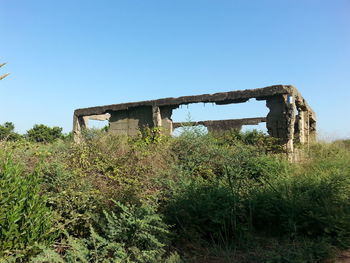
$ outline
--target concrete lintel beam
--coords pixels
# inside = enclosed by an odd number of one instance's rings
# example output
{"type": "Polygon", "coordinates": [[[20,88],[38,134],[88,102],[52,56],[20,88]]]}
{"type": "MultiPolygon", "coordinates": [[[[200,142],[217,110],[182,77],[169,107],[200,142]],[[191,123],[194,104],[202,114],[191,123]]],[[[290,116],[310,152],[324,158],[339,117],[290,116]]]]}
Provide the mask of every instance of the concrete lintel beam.
{"type": "Polygon", "coordinates": [[[193,122],[179,122],[173,123],[173,129],[178,128],[184,126],[195,126],[202,125],[208,127],[212,126],[219,127],[223,127],[225,128],[232,127],[234,128],[239,126],[240,127],[244,125],[257,125],[262,122],[266,122],[266,118],[264,117],[260,117],[256,118],[250,118],[238,119],[218,120],[212,120],[193,122]]]}
{"type": "Polygon", "coordinates": [[[235,91],[223,92],[212,94],[206,94],[191,96],[186,96],[175,98],[166,98],[162,99],[127,103],[117,104],[102,106],[80,109],[75,110],[75,114],[78,116],[97,115],[106,113],[110,111],[115,111],[126,110],[132,108],[143,106],[172,106],[175,108],[180,105],[184,105],[194,103],[215,103],[219,104],[238,103],[254,98],[258,99],[263,98],[270,97],[276,95],[292,94],[295,89],[293,86],[285,85],[276,85],[272,86],[266,87],[265,88],[242,90],[235,91]]]}

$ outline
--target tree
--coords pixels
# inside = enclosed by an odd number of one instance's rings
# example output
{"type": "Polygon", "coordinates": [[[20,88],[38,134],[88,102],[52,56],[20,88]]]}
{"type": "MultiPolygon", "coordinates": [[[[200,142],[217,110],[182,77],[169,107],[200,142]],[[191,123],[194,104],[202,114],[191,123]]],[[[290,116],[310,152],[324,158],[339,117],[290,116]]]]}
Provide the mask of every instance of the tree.
{"type": "Polygon", "coordinates": [[[62,128],[58,127],[53,127],[51,128],[45,125],[41,124],[35,124],[32,129],[28,130],[26,136],[30,141],[39,142],[49,143],[52,142],[57,139],[65,137],[62,133],[62,128]]]}
{"type": "MultiPolygon", "coordinates": [[[[4,79],[4,78],[10,74],[11,73],[5,73],[7,74],[0,75],[0,80],[4,79]]],[[[1,65],[0,63],[0,68],[4,66],[5,64],[6,66],[6,63],[2,63],[1,65]]]]}
{"type": "Polygon", "coordinates": [[[15,132],[14,131],[15,127],[13,123],[11,122],[6,122],[2,125],[0,125],[0,140],[5,140],[12,141],[19,140],[22,136],[15,132]]]}

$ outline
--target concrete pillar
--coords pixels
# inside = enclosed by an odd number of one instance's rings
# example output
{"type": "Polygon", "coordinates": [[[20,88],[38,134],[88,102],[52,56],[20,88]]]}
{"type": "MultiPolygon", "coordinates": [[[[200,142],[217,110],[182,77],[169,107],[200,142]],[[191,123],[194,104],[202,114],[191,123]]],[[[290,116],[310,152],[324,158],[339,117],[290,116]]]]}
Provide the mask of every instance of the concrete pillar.
{"type": "Polygon", "coordinates": [[[297,122],[297,130],[295,133],[299,142],[299,143],[304,144],[308,142],[308,137],[307,139],[308,130],[307,132],[308,127],[307,123],[308,119],[308,113],[309,112],[298,109],[297,122]]]}
{"type": "Polygon", "coordinates": [[[87,123],[86,118],[83,117],[85,116],[78,116],[74,115],[73,118],[73,136],[74,142],[79,143],[82,141],[82,133],[81,135],[82,130],[86,129],[87,127],[87,123]]]}
{"type": "Polygon", "coordinates": [[[300,143],[303,144],[308,144],[315,141],[316,139],[316,122],[313,117],[312,112],[305,110],[304,111],[300,110],[299,109],[298,120],[298,138],[300,143]]]}
{"type": "Polygon", "coordinates": [[[287,125],[285,116],[287,109],[284,100],[282,96],[272,96],[274,97],[269,97],[266,101],[266,105],[269,109],[270,110],[266,118],[266,126],[269,134],[274,137],[282,139],[284,139],[287,137],[286,132],[286,127],[287,125]]]}
{"type": "Polygon", "coordinates": [[[87,129],[89,128],[88,123],[89,125],[89,116],[84,116],[82,117],[83,119],[84,124],[86,130],[87,129]]]}
{"type": "Polygon", "coordinates": [[[160,109],[158,106],[154,106],[152,107],[152,111],[153,123],[154,127],[161,127],[162,125],[162,121],[160,109]]]}
{"type": "Polygon", "coordinates": [[[310,118],[309,125],[309,138],[310,142],[315,142],[316,140],[317,135],[316,132],[316,121],[310,118]]]}
{"type": "Polygon", "coordinates": [[[271,137],[272,136],[280,139],[281,143],[285,145],[287,153],[292,153],[294,149],[294,142],[293,144],[294,137],[295,115],[295,105],[293,99],[290,95],[277,95],[266,98],[266,105],[270,110],[266,118],[266,125],[269,133],[271,137]]]}
{"type": "Polygon", "coordinates": [[[287,153],[293,153],[294,151],[294,137],[295,129],[296,113],[296,109],[294,101],[294,99],[291,95],[288,95],[284,96],[286,102],[287,108],[286,116],[287,124],[287,153]]]}
{"type": "Polygon", "coordinates": [[[173,131],[173,122],[171,118],[172,114],[173,108],[168,106],[158,108],[160,109],[160,111],[161,125],[163,134],[167,135],[171,135],[173,131]]]}

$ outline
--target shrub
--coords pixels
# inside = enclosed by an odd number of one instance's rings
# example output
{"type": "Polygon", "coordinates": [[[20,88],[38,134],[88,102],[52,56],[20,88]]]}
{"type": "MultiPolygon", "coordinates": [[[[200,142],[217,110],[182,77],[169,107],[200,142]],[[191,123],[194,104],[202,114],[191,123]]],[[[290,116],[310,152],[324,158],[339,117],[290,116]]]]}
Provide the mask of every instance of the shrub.
{"type": "Polygon", "coordinates": [[[192,133],[188,133],[175,139],[172,149],[177,158],[177,165],[179,169],[189,175],[190,177],[201,176],[206,179],[211,179],[215,181],[219,180],[229,175],[230,179],[243,182],[249,179],[253,179],[257,181],[259,179],[263,180],[271,176],[276,176],[288,169],[289,165],[284,159],[272,156],[259,151],[257,147],[253,145],[248,145],[236,140],[234,144],[224,143],[222,140],[210,135],[200,136],[192,133]]]}
{"type": "Polygon", "coordinates": [[[51,128],[45,125],[41,124],[36,124],[32,129],[28,130],[26,136],[30,141],[37,142],[49,143],[52,142],[57,139],[63,138],[62,129],[63,128],[57,127],[53,127],[51,128]]]}
{"type": "Polygon", "coordinates": [[[338,140],[333,143],[338,146],[343,147],[348,150],[350,150],[350,139],[346,139],[342,140],[338,140]]]}
{"type": "Polygon", "coordinates": [[[74,176],[87,177],[87,181],[99,191],[101,196],[106,200],[112,199],[124,202],[140,203],[140,199],[150,199],[159,191],[153,181],[168,169],[172,162],[166,142],[156,142],[148,144],[141,137],[131,138],[124,136],[116,136],[104,134],[84,142],[84,144],[72,145],[67,153],[66,160],[68,168],[74,176]]]}
{"type": "Polygon", "coordinates": [[[164,248],[167,241],[168,231],[167,226],[163,221],[160,215],[156,213],[155,206],[144,204],[140,207],[133,205],[124,205],[115,201],[117,212],[104,212],[105,220],[106,224],[101,224],[101,235],[108,240],[108,244],[114,243],[115,245],[119,244],[120,248],[125,251],[126,257],[132,262],[142,262],[146,263],[157,262],[165,252],[164,248]]]}
{"type": "Polygon", "coordinates": [[[345,245],[348,241],[348,234],[350,230],[350,183],[348,175],[333,174],[327,175],[320,175],[314,174],[311,176],[307,175],[291,176],[273,180],[263,187],[256,189],[251,198],[252,208],[253,222],[256,229],[273,235],[294,237],[300,235],[312,238],[327,237],[338,245],[345,245]]]}
{"type": "MultiPolygon", "coordinates": [[[[103,216],[96,223],[96,229],[90,226],[90,236],[86,238],[76,238],[69,236],[64,244],[67,249],[63,258],[65,262],[119,262],[142,263],[156,263],[164,261],[165,248],[168,238],[168,227],[163,221],[160,215],[156,213],[155,206],[145,205],[139,206],[123,204],[114,201],[115,206],[114,211],[104,212],[103,216]]],[[[46,250],[32,262],[37,262],[41,258],[51,258],[57,260],[58,255],[52,251],[46,250]]],[[[175,254],[169,257],[169,262],[180,262],[180,259],[175,254]]]]}
{"type": "Polygon", "coordinates": [[[0,125],[0,140],[16,141],[22,138],[22,136],[15,132],[14,131],[15,127],[13,123],[11,122],[6,122],[2,125],[0,125]]]}
{"type": "Polygon", "coordinates": [[[40,184],[40,177],[37,171],[27,175],[23,175],[21,168],[13,163],[10,157],[1,165],[0,178],[0,256],[13,255],[27,257],[35,253],[35,248],[39,243],[43,244],[50,245],[53,240],[56,236],[53,224],[53,214],[50,209],[46,206],[47,202],[47,197],[41,193],[40,184]]]}
{"type": "Polygon", "coordinates": [[[261,131],[254,130],[250,131],[243,132],[239,130],[235,129],[230,129],[232,130],[219,132],[212,135],[217,139],[219,144],[233,146],[241,144],[253,146],[255,147],[255,150],[264,153],[283,153],[283,148],[279,140],[279,139],[270,136],[261,131]]]}
{"type": "Polygon", "coordinates": [[[74,237],[88,237],[90,230],[90,225],[92,224],[94,216],[98,215],[102,211],[103,197],[90,181],[89,178],[75,175],[69,171],[67,171],[61,163],[51,163],[42,167],[43,180],[42,181],[42,187],[48,197],[50,207],[56,211],[58,215],[57,221],[64,227],[65,232],[74,237]]]}
{"type": "Polygon", "coordinates": [[[256,146],[244,144],[237,140],[234,144],[230,144],[210,135],[202,135],[188,132],[175,139],[172,148],[177,158],[176,166],[173,172],[177,174],[172,181],[168,181],[169,195],[165,205],[165,213],[169,224],[174,225],[175,229],[183,238],[191,240],[203,240],[209,243],[217,243],[224,244],[235,243],[236,245],[243,244],[249,239],[252,234],[251,216],[250,212],[251,206],[249,199],[252,191],[256,188],[262,187],[270,180],[289,172],[291,167],[286,160],[267,155],[263,152],[257,150],[256,146]]]}
{"type": "Polygon", "coordinates": [[[238,195],[231,192],[229,188],[221,186],[198,181],[192,181],[191,183],[183,185],[175,190],[174,194],[169,199],[164,211],[168,224],[174,226],[175,230],[180,237],[179,240],[183,239],[195,242],[205,241],[208,243],[214,243],[222,245],[226,245],[235,242],[239,243],[248,238],[249,221],[245,210],[238,195]]]}
{"type": "Polygon", "coordinates": [[[326,240],[322,239],[310,239],[300,238],[297,240],[278,240],[278,244],[271,244],[267,251],[265,247],[265,253],[256,259],[260,262],[269,263],[309,263],[324,262],[324,260],[332,256],[332,247],[326,240]]]}
{"type": "Polygon", "coordinates": [[[200,176],[207,179],[212,178],[212,179],[223,174],[223,168],[227,161],[227,157],[232,155],[235,152],[233,148],[224,147],[220,147],[212,137],[208,135],[200,135],[187,131],[173,141],[171,150],[177,158],[176,163],[178,168],[189,176],[192,177],[200,176]]]}

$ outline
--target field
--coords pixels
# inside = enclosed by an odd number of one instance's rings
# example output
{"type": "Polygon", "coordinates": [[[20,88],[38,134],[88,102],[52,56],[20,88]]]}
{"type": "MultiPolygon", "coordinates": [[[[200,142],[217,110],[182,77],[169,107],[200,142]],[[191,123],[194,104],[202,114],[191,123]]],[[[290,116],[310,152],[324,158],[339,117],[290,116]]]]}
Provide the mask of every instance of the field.
{"type": "Polygon", "coordinates": [[[107,262],[222,263],[226,262],[255,263],[276,263],[331,262],[337,253],[348,248],[350,243],[350,141],[341,141],[330,143],[316,143],[307,148],[301,162],[289,163],[275,140],[257,131],[243,133],[235,131],[211,135],[192,129],[187,130],[178,137],[165,137],[156,129],[148,129],[136,137],[112,136],[103,131],[95,130],[86,132],[84,143],[74,144],[70,136],[40,142],[17,136],[7,137],[0,142],[0,262],[107,262]]]}

